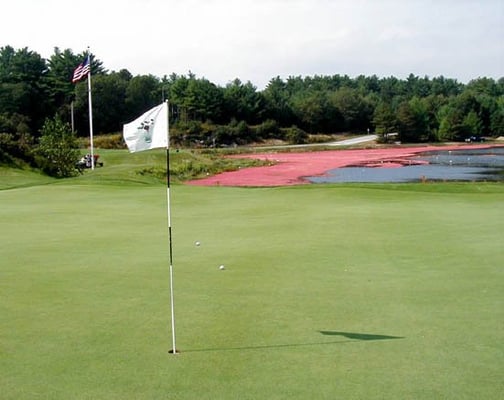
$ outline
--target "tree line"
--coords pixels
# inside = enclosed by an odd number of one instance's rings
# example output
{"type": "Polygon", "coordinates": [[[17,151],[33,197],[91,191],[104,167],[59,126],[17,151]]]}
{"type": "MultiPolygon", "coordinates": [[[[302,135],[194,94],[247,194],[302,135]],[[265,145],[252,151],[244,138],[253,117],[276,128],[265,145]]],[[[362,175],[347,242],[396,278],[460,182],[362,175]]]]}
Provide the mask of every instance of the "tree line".
{"type": "MultiPolygon", "coordinates": [[[[397,133],[396,141],[415,142],[462,140],[472,135],[497,136],[504,135],[504,78],[497,79],[479,77],[466,84],[442,76],[430,78],[410,75],[405,79],[361,75],[354,78],[344,75],[272,78],[264,90],[259,90],[250,82],[236,79],[222,87],[190,72],[186,75],[170,74],[160,78],[153,75],[132,75],[127,69],[108,71],[97,57],[92,54],[92,92],[94,133],[99,134],[118,132],[124,123],[129,122],[148,109],[168,98],[170,106],[171,140],[178,145],[224,146],[234,144],[243,144],[270,139],[281,139],[301,144],[312,134],[331,134],[343,132],[378,133],[384,141],[389,133],[397,133]]],[[[69,122],[73,114],[76,134],[82,137],[89,135],[87,84],[85,80],[76,84],[71,83],[73,71],[85,58],[85,53],[74,54],[71,50],[55,48],[53,53],[47,60],[28,48],[16,49],[7,46],[0,48],[0,148],[22,153],[23,149],[40,138],[42,128],[47,119],[56,118],[69,122]]]]}

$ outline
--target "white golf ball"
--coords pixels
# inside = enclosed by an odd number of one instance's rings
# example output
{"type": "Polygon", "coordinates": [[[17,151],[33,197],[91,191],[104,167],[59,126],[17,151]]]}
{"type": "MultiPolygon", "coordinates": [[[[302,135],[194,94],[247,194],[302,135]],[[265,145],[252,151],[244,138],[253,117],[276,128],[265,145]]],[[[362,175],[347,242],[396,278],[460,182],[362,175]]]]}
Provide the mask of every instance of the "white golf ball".
{"type": "Polygon", "coordinates": [[[196,241],[195,244],[196,246],[200,246],[201,243],[198,241],[196,241]]]}
{"type": "Polygon", "coordinates": [[[225,268],[225,266],[224,265],[220,265],[219,270],[224,270],[225,268]]]}

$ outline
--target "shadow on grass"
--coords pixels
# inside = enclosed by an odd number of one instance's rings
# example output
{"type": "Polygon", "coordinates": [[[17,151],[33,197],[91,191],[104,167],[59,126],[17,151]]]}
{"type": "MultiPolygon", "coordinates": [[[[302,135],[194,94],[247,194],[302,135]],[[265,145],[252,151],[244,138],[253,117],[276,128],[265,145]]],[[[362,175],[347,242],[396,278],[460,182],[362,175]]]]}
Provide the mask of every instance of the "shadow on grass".
{"type": "Polygon", "coordinates": [[[333,331],[319,331],[321,334],[331,336],[341,336],[350,339],[365,341],[387,340],[396,339],[403,339],[404,337],[385,335],[370,334],[360,333],[345,332],[333,331]]]}
{"type": "Polygon", "coordinates": [[[403,339],[404,337],[370,334],[345,332],[329,331],[319,331],[322,335],[333,336],[341,336],[347,339],[347,340],[342,339],[337,341],[323,342],[299,343],[285,344],[260,345],[252,346],[222,347],[216,348],[194,349],[183,350],[182,353],[201,352],[224,351],[250,350],[273,349],[277,349],[293,347],[302,347],[339,344],[350,343],[358,341],[373,341],[380,340],[403,339]]]}

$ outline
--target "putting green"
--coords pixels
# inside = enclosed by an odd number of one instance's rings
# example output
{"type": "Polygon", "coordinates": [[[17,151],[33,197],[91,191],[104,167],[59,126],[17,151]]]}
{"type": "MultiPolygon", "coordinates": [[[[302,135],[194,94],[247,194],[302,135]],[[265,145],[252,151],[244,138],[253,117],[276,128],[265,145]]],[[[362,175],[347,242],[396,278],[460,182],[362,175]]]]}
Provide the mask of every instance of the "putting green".
{"type": "Polygon", "coordinates": [[[257,189],[173,186],[172,197],[176,324],[178,355],[171,355],[166,190],[162,185],[58,184],[0,191],[1,250],[0,273],[0,386],[3,399],[301,399],[312,398],[323,399],[499,399],[502,393],[504,294],[502,239],[504,224],[504,186],[495,184],[333,185],[257,189]]]}

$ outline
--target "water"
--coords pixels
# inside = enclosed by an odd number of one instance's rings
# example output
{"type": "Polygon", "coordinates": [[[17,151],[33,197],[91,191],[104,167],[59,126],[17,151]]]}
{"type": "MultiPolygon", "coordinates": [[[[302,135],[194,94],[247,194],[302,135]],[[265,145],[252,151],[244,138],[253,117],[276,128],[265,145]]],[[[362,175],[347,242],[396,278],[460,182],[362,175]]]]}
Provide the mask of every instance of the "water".
{"type": "Polygon", "coordinates": [[[313,183],[370,182],[378,183],[395,182],[442,181],[504,181],[504,147],[495,148],[464,150],[440,151],[434,151],[422,153],[410,158],[413,165],[394,168],[377,168],[357,166],[333,169],[329,171],[324,176],[310,177],[306,178],[313,183]],[[414,165],[416,162],[428,162],[424,165],[414,165]]]}

